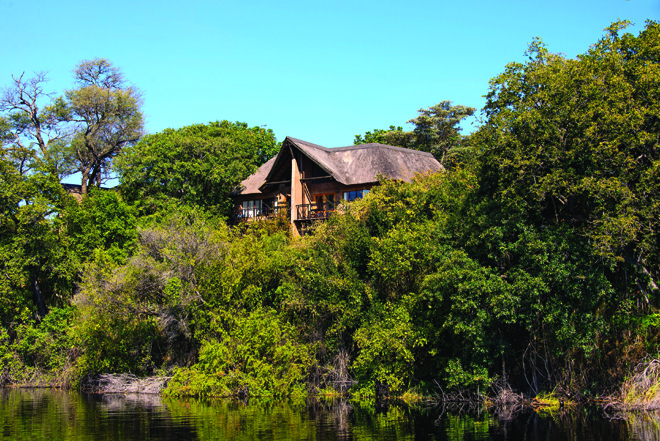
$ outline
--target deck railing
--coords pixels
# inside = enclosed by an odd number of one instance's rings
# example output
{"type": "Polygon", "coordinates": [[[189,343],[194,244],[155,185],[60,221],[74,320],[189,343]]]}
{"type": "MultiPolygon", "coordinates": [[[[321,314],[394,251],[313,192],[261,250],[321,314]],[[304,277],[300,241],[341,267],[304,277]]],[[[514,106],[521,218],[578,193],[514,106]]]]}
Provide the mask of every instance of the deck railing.
{"type": "MultiPolygon", "coordinates": [[[[321,204],[316,203],[296,205],[297,216],[296,219],[301,220],[327,219],[339,206],[339,202],[326,202],[321,204]]],[[[290,209],[289,205],[282,205],[274,207],[264,204],[260,207],[245,208],[239,207],[237,213],[238,220],[263,219],[276,217],[280,215],[286,215],[290,209]]]]}
{"type": "Polygon", "coordinates": [[[327,219],[336,209],[339,205],[339,203],[331,202],[327,202],[320,204],[316,203],[296,205],[297,213],[297,220],[327,219]]]}
{"type": "Polygon", "coordinates": [[[238,218],[246,220],[251,219],[256,219],[271,218],[276,217],[281,214],[288,212],[290,206],[286,205],[281,205],[274,207],[264,204],[260,207],[242,208],[238,208],[238,218]]]}

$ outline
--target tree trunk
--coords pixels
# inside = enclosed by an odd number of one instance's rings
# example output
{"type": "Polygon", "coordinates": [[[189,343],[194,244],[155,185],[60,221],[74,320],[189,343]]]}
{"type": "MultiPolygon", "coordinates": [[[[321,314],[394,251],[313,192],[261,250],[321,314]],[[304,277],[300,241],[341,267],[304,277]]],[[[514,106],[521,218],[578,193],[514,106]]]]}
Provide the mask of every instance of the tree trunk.
{"type": "Polygon", "coordinates": [[[39,320],[43,319],[46,316],[47,312],[42,293],[41,292],[38,281],[36,271],[33,269],[31,272],[33,289],[34,297],[37,308],[37,316],[39,320]]]}
{"type": "Polygon", "coordinates": [[[90,178],[89,173],[89,169],[86,169],[82,171],[81,187],[81,193],[82,195],[86,195],[88,193],[88,189],[89,179],[90,178]]]}

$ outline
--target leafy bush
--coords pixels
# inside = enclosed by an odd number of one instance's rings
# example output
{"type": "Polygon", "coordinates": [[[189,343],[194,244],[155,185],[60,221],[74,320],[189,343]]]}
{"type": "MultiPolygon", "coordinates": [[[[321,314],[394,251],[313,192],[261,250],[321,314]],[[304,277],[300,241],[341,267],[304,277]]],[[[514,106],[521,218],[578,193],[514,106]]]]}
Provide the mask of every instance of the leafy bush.
{"type": "Polygon", "coordinates": [[[191,368],[178,370],[168,386],[169,394],[188,394],[206,396],[226,396],[240,394],[260,396],[277,396],[302,395],[306,393],[304,380],[314,361],[310,347],[296,340],[294,327],[282,321],[272,310],[258,309],[246,317],[237,319],[233,328],[229,330],[223,338],[215,341],[205,341],[200,350],[198,363],[191,368]]]}
{"type": "Polygon", "coordinates": [[[71,246],[75,251],[76,258],[82,263],[94,258],[94,254],[100,251],[105,252],[112,261],[120,264],[125,262],[133,251],[137,237],[137,210],[122,200],[117,191],[109,190],[92,189],[89,194],[84,197],[79,204],[70,204],[63,216],[68,235],[72,240],[71,246]]]}
{"type": "Polygon", "coordinates": [[[206,209],[226,218],[230,215],[233,205],[230,194],[239,184],[260,166],[276,154],[279,149],[273,131],[259,127],[249,127],[245,123],[225,121],[187,126],[179,129],[167,129],[162,132],[144,137],[137,145],[125,148],[115,162],[120,177],[122,194],[130,201],[135,202],[144,213],[152,213],[167,205],[172,200],[206,209]]]}

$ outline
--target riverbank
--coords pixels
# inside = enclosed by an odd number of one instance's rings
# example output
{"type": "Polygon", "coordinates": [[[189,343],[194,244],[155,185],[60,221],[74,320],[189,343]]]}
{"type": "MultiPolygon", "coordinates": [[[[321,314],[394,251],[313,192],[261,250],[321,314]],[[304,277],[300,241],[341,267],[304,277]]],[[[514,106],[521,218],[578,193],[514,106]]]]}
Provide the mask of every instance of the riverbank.
{"type": "MultiPolygon", "coordinates": [[[[622,385],[616,394],[598,396],[593,398],[575,397],[553,392],[543,392],[533,396],[514,391],[511,387],[502,382],[498,382],[490,387],[485,393],[463,390],[445,391],[438,387],[432,394],[421,393],[417,387],[397,394],[392,394],[381,388],[374,388],[373,393],[363,389],[355,393],[326,390],[289,397],[279,397],[283,399],[349,400],[377,407],[387,406],[391,403],[400,403],[412,408],[420,409],[441,406],[456,406],[471,409],[484,408],[494,412],[512,414],[532,410],[541,414],[558,412],[584,406],[594,406],[609,412],[651,412],[660,410],[660,399],[658,395],[658,375],[660,361],[652,359],[636,367],[634,375],[622,385]]],[[[146,377],[138,377],[132,374],[103,374],[84,378],[72,388],[72,384],[52,380],[54,376],[46,376],[27,383],[3,384],[6,389],[32,389],[79,390],[87,393],[102,394],[132,394],[200,398],[199,394],[191,394],[168,387],[173,377],[165,375],[146,377]]],[[[261,396],[251,395],[244,389],[227,395],[204,395],[204,399],[234,398],[247,399],[274,399],[272,395],[261,396]]]]}

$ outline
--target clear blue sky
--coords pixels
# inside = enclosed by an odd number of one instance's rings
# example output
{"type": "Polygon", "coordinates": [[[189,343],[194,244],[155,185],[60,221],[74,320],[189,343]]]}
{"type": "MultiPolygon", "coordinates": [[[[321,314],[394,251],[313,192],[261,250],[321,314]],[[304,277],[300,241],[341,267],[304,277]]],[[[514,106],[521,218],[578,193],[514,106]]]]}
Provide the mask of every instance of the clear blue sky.
{"type": "Polygon", "coordinates": [[[330,147],[351,145],[356,134],[393,124],[399,125],[416,116],[418,109],[446,100],[481,109],[490,79],[502,71],[506,63],[523,59],[524,50],[535,35],[541,37],[553,52],[560,52],[572,57],[584,52],[603,35],[603,29],[618,18],[630,20],[636,25],[629,29],[637,33],[648,19],[660,20],[660,0],[451,1],[437,0],[381,1],[339,0],[221,1],[61,0],[0,0],[1,36],[0,86],[8,85],[12,74],[48,70],[50,91],[61,93],[72,86],[71,71],[80,60],[105,57],[122,69],[127,79],[143,92],[147,132],[154,133],[166,128],[225,119],[272,128],[280,141],[287,135],[330,147]]]}

